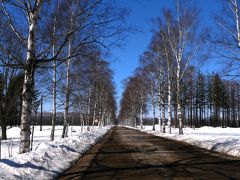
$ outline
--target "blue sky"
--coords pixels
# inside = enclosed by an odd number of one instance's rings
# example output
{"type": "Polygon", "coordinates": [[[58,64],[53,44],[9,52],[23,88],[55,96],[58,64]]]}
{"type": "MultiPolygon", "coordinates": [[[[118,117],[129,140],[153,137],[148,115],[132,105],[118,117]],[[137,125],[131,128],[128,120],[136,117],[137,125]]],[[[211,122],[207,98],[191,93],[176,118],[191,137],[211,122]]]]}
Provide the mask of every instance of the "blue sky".
{"type": "MultiPolygon", "coordinates": [[[[145,51],[147,47],[150,42],[152,35],[151,30],[154,26],[151,20],[160,16],[162,8],[169,8],[174,7],[175,0],[121,0],[117,1],[119,6],[130,8],[130,14],[127,19],[127,23],[131,26],[136,27],[142,32],[129,34],[121,49],[114,49],[112,52],[112,68],[115,74],[114,77],[114,81],[117,87],[116,86],[118,100],[120,100],[123,89],[122,81],[131,75],[134,70],[138,65],[138,60],[140,55],[145,51]]],[[[214,29],[214,22],[213,20],[214,14],[221,12],[221,0],[195,0],[196,4],[200,12],[200,26],[207,26],[214,29]]],[[[216,69],[216,62],[209,61],[201,68],[205,73],[209,73],[216,69]]]]}

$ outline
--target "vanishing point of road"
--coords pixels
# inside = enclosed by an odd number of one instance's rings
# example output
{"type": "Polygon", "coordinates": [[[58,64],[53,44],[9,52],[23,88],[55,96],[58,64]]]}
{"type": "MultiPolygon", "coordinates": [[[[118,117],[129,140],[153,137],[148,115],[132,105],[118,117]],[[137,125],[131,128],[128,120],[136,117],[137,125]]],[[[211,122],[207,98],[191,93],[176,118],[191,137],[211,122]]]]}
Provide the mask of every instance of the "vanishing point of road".
{"type": "Polygon", "coordinates": [[[121,180],[150,179],[184,180],[193,179],[211,180],[232,179],[240,179],[240,158],[236,158],[218,153],[206,150],[183,143],[144,133],[137,130],[130,129],[123,127],[114,127],[94,146],[89,150],[69,169],[59,178],[62,179],[77,179],[112,180],[117,179],[121,180]]]}

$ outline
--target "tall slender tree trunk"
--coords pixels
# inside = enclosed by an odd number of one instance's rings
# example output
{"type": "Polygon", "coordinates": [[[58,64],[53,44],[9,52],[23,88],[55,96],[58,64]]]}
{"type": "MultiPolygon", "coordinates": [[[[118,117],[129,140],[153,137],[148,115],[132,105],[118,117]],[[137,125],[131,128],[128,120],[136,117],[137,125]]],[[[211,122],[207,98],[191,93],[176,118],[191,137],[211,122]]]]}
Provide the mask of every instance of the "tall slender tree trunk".
{"type": "Polygon", "coordinates": [[[177,112],[178,114],[177,109],[177,102],[174,102],[174,127],[177,128],[179,124],[178,119],[178,115],[177,112]]]}
{"type": "Polygon", "coordinates": [[[240,48],[240,29],[239,14],[239,9],[237,0],[232,0],[232,3],[234,7],[233,11],[235,15],[236,26],[237,38],[238,47],[240,48]]]}
{"type": "MultiPolygon", "coordinates": [[[[190,102],[191,100],[190,105],[190,120],[191,128],[193,128],[193,100],[191,95],[191,99],[190,102]]],[[[191,92],[191,94],[192,94],[192,93],[191,92]]]]}
{"type": "Polygon", "coordinates": [[[43,117],[43,96],[41,96],[41,101],[40,114],[40,131],[42,131],[42,125],[43,121],[42,123],[43,117]]]}
{"type": "MultiPolygon", "coordinates": [[[[50,140],[53,141],[54,139],[55,130],[56,118],[56,112],[57,98],[56,100],[57,96],[56,90],[57,82],[57,66],[56,59],[54,59],[53,64],[53,75],[52,84],[53,82],[52,87],[52,127],[51,131],[50,140]]],[[[55,43],[56,27],[56,16],[54,16],[53,33],[53,39],[54,37],[53,42],[54,40],[53,45],[53,50],[52,48],[53,54],[53,58],[55,55],[55,43]]],[[[59,0],[57,0],[57,6],[59,9],[59,0]]]]}
{"type": "Polygon", "coordinates": [[[35,123],[37,116],[37,111],[35,111],[33,120],[32,125],[32,129],[31,138],[31,142],[30,146],[31,152],[33,148],[34,134],[35,127],[35,123]]]}
{"type": "Polygon", "coordinates": [[[160,83],[159,83],[158,87],[159,85],[158,90],[158,117],[159,127],[159,131],[162,132],[162,122],[161,119],[162,121],[161,117],[162,119],[161,115],[162,116],[161,112],[162,114],[162,104],[161,89],[161,85],[160,83]]]}
{"type": "Polygon", "coordinates": [[[195,103],[195,128],[198,128],[198,120],[199,122],[198,117],[198,105],[196,101],[195,103]]]}
{"type": "Polygon", "coordinates": [[[171,134],[171,130],[172,114],[172,104],[171,100],[172,102],[172,98],[171,83],[170,72],[170,68],[168,68],[168,79],[167,77],[168,81],[168,104],[167,109],[168,107],[168,114],[167,129],[167,133],[171,134]]]}
{"type": "Polygon", "coordinates": [[[141,102],[140,115],[140,126],[142,130],[143,128],[143,99],[141,102]]]}
{"type": "Polygon", "coordinates": [[[156,118],[155,111],[155,104],[154,101],[152,105],[153,117],[153,131],[155,131],[155,116],[156,118]]]}
{"type": "Polygon", "coordinates": [[[229,106],[227,109],[226,121],[226,125],[228,128],[229,124],[230,114],[229,106]]]}
{"type": "MultiPolygon", "coordinates": [[[[64,123],[63,127],[62,138],[67,137],[68,137],[68,128],[69,124],[68,119],[69,110],[70,94],[70,72],[71,64],[72,58],[71,60],[72,52],[72,39],[71,37],[68,41],[68,52],[67,69],[67,75],[65,93],[66,93],[65,100],[64,117],[64,123]]],[[[73,16],[74,12],[71,11],[70,14],[70,27],[69,31],[71,32],[73,28],[73,16]]]]}
{"type": "Polygon", "coordinates": [[[203,125],[202,120],[202,111],[203,111],[201,106],[200,104],[199,113],[199,127],[202,127],[202,123],[203,125]]]}
{"type": "Polygon", "coordinates": [[[64,123],[63,127],[62,138],[67,137],[68,137],[68,123],[69,125],[68,118],[69,109],[70,95],[70,72],[71,60],[70,56],[71,58],[71,47],[72,43],[70,38],[68,46],[68,51],[69,59],[67,61],[67,74],[66,89],[65,94],[66,92],[65,100],[64,117],[64,123]]]}
{"type": "Polygon", "coordinates": [[[203,112],[202,116],[203,124],[202,126],[206,126],[206,103],[205,105],[206,101],[204,100],[203,110],[202,114],[203,112]]]}
{"type": "Polygon", "coordinates": [[[22,153],[29,152],[30,150],[30,133],[31,135],[30,128],[31,117],[32,105],[32,99],[34,92],[34,68],[32,63],[27,64],[31,67],[29,67],[30,70],[29,71],[27,66],[27,68],[25,71],[24,83],[23,85],[22,104],[21,122],[20,141],[20,148],[19,152],[20,154],[22,153]]]}
{"type": "Polygon", "coordinates": [[[87,124],[87,131],[90,131],[90,128],[89,123],[90,123],[89,120],[90,122],[91,108],[91,97],[92,89],[91,84],[89,88],[88,102],[88,111],[87,124]]]}
{"type": "Polygon", "coordinates": [[[182,109],[180,99],[180,62],[182,61],[178,60],[177,67],[177,111],[179,126],[179,135],[183,135],[183,122],[182,109]]]}
{"type": "Polygon", "coordinates": [[[155,107],[156,109],[155,104],[154,90],[154,86],[152,81],[151,86],[151,94],[152,98],[151,96],[152,101],[152,105],[153,119],[153,123],[152,121],[153,125],[153,131],[155,131],[155,116],[156,118],[155,113],[156,115],[155,111],[155,107]]]}
{"type": "Polygon", "coordinates": [[[225,118],[225,109],[223,107],[222,114],[222,126],[223,128],[226,127],[225,118]]]}
{"type": "Polygon", "coordinates": [[[95,99],[93,111],[92,125],[92,129],[94,129],[94,127],[96,116],[96,111],[97,103],[95,99]]]}
{"type": "Polygon", "coordinates": [[[81,113],[79,113],[79,116],[81,128],[81,133],[83,133],[84,122],[83,115],[82,117],[81,113]]]}
{"type": "Polygon", "coordinates": [[[78,101],[78,105],[79,117],[81,129],[81,133],[83,133],[84,120],[83,116],[81,112],[82,111],[81,96],[81,92],[79,91],[81,86],[81,82],[79,79],[77,82],[78,95],[78,99],[77,97],[78,101]]]}
{"type": "Polygon", "coordinates": [[[37,9],[34,13],[30,12],[29,17],[29,32],[27,44],[27,55],[26,64],[24,72],[24,81],[23,85],[22,102],[21,122],[20,141],[20,145],[19,154],[23,153],[31,151],[30,150],[30,133],[31,135],[30,128],[31,116],[32,108],[32,104],[34,92],[34,74],[36,65],[35,52],[35,33],[37,26],[38,13],[37,9]]]}
{"type": "MultiPolygon", "coordinates": [[[[100,116],[98,120],[98,124],[100,120],[101,122],[103,119],[103,100],[104,99],[100,98],[100,116]]],[[[104,124],[105,126],[105,123],[104,124]]]]}
{"type": "MultiPolygon", "coordinates": [[[[54,139],[55,128],[56,118],[56,82],[57,84],[56,76],[57,72],[56,71],[56,60],[54,60],[53,63],[53,77],[52,84],[53,82],[52,87],[52,125],[51,134],[50,138],[52,142],[54,139]]],[[[55,45],[53,45],[53,58],[55,55],[55,45]]],[[[54,34],[55,32],[55,22],[54,24],[54,34]]]]}
{"type": "Polygon", "coordinates": [[[209,118],[210,126],[213,126],[213,122],[212,113],[212,102],[210,100],[209,105],[209,118]]]}
{"type": "Polygon", "coordinates": [[[166,132],[165,127],[165,107],[163,97],[162,98],[162,105],[161,112],[162,110],[161,115],[162,115],[161,120],[162,118],[161,122],[162,120],[162,132],[165,133],[166,132]]]}

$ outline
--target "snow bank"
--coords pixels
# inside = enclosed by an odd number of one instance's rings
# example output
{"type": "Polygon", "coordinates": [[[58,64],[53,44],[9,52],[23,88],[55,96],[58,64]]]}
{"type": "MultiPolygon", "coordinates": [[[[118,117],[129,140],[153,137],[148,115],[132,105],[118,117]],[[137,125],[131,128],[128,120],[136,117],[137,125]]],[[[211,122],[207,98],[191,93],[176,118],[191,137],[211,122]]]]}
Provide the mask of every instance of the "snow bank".
{"type": "Polygon", "coordinates": [[[194,128],[184,128],[184,135],[178,135],[178,129],[176,128],[172,128],[172,134],[162,133],[159,132],[159,126],[156,126],[156,131],[152,131],[152,126],[147,126],[141,131],[145,132],[158,136],[185,142],[202,148],[219,152],[234,156],[240,157],[240,128],[221,128],[205,127],[193,129],[194,128]]]}
{"type": "Polygon", "coordinates": [[[80,156],[94,144],[98,141],[100,137],[104,135],[110,128],[110,126],[100,129],[98,129],[93,132],[86,132],[77,136],[73,136],[69,138],[60,139],[52,142],[43,142],[37,145],[34,151],[28,153],[17,155],[7,159],[0,159],[0,179],[51,179],[59,175],[66,169],[72,165],[80,156]]]}

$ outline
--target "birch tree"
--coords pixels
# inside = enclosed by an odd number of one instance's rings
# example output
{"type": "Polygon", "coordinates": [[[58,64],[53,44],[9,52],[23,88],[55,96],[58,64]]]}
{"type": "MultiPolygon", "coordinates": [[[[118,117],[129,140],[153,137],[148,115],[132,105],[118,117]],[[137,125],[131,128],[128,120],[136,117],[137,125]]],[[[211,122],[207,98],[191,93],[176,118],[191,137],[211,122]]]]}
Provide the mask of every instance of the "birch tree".
{"type": "Polygon", "coordinates": [[[172,75],[173,77],[172,70],[172,59],[170,53],[169,45],[166,39],[164,30],[164,26],[165,25],[160,22],[159,23],[159,27],[160,27],[154,35],[152,41],[151,49],[155,55],[155,62],[153,62],[154,66],[155,68],[156,66],[156,74],[158,81],[158,96],[159,116],[159,124],[161,128],[160,129],[164,134],[165,132],[165,99],[167,99],[168,103],[168,133],[171,133],[171,102],[171,91],[172,75]],[[167,85],[167,90],[168,98],[165,98],[166,92],[166,87],[167,85]]]}
{"type": "MultiPolygon", "coordinates": [[[[43,0],[24,0],[22,1],[6,0],[1,2],[1,10],[5,15],[8,20],[8,23],[15,36],[22,44],[24,55],[26,56],[25,60],[19,60],[11,49],[10,50],[1,45],[1,52],[10,55],[13,60],[8,66],[20,67],[24,69],[24,80],[22,98],[21,128],[20,139],[20,146],[19,153],[30,152],[30,125],[32,106],[32,101],[36,69],[57,59],[58,62],[65,62],[65,61],[81,54],[78,50],[84,45],[94,43],[101,45],[105,47],[116,43],[116,39],[113,38],[126,31],[126,29],[122,25],[126,14],[125,11],[119,10],[114,11],[114,8],[109,4],[104,4],[101,0],[81,1],[80,7],[78,6],[81,16],[77,19],[79,23],[71,31],[67,31],[63,25],[62,28],[61,34],[55,41],[55,52],[54,56],[51,56],[53,44],[50,37],[44,32],[47,28],[46,24],[53,18],[51,13],[47,13],[47,10],[51,11],[53,6],[52,2],[43,0]],[[80,34],[82,36],[78,36],[78,40],[74,42],[74,47],[71,48],[71,55],[65,54],[69,40],[76,34],[80,34]],[[17,18],[23,19],[24,23],[20,23],[17,18]],[[106,39],[110,39],[107,41],[103,41],[106,39]]],[[[62,13],[58,21],[65,19],[65,13],[62,13]]],[[[63,4],[69,1],[61,1],[63,4]]]]}
{"type": "MultiPolygon", "coordinates": [[[[159,33],[159,35],[161,40],[159,44],[160,47],[161,45],[161,49],[162,51],[163,57],[167,65],[167,110],[168,114],[167,127],[167,133],[171,133],[172,112],[172,82],[174,69],[173,62],[173,58],[172,54],[170,50],[170,47],[167,36],[167,29],[161,29],[159,33]]],[[[162,26],[160,27],[164,27],[163,23],[162,26]]],[[[165,26],[166,28],[166,25],[165,26]]]]}
{"type": "MultiPolygon", "coordinates": [[[[196,37],[196,32],[197,14],[196,10],[190,7],[186,7],[185,8],[183,4],[180,5],[177,1],[176,6],[176,14],[174,19],[172,18],[172,22],[167,22],[168,27],[167,30],[167,35],[170,46],[175,60],[176,66],[175,73],[176,71],[176,81],[177,109],[177,113],[179,124],[179,135],[183,134],[183,118],[181,102],[181,80],[190,61],[193,57],[193,50],[197,50],[192,47],[189,46],[193,46],[193,42],[196,40],[195,35],[196,37]]],[[[168,14],[173,17],[175,16],[170,14],[168,14]]]]}
{"type": "MultiPolygon", "coordinates": [[[[62,138],[67,137],[68,137],[68,116],[70,97],[70,72],[72,57],[71,59],[72,53],[72,45],[73,39],[74,37],[72,36],[68,41],[68,58],[66,64],[66,73],[67,71],[66,80],[65,95],[64,120],[63,130],[62,134],[62,138]]],[[[75,24],[78,22],[73,20],[76,19],[81,15],[77,13],[80,10],[77,8],[79,1],[75,1],[77,2],[70,2],[68,10],[69,10],[69,30],[67,31],[71,32],[74,28],[75,29],[77,25],[75,24]],[[77,4],[74,4],[75,3],[77,4]]]]}
{"type": "MultiPolygon", "coordinates": [[[[54,140],[55,128],[56,119],[57,103],[57,62],[55,58],[52,63],[52,72],[53,70],[52,79],[52,125],[50,139],[52,141],[54,140]]],[[[57,2],[55,10],[53,13],[53,18],[52,41],[52,57],[55,57],[55,52],[56,40],[54,40],[58,37],[56,37],[57,33],[57,16],[59,12],[59,8],[60,4],[59,0],[57,0],[57,2]]]]}

